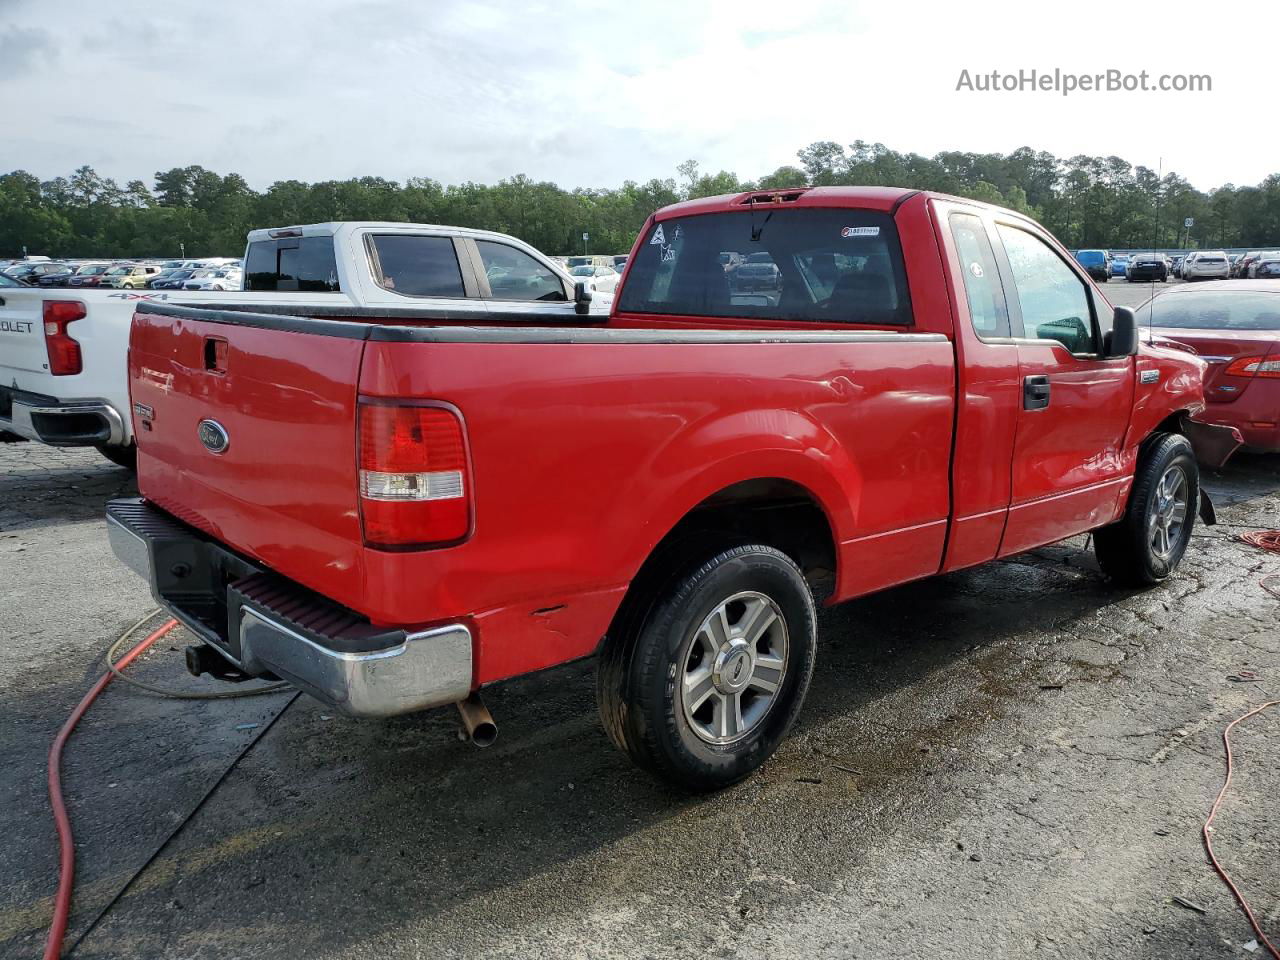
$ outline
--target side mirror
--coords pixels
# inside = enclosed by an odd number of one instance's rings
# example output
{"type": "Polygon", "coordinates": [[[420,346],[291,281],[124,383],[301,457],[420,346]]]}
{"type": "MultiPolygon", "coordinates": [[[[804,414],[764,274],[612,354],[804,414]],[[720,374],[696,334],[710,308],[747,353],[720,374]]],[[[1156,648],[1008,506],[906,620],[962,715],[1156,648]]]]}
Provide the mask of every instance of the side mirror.
{"type": "Polygon", "coordinates": [[[574,285],[574,294],[575,312],[580,315],[585,315],[589,313],[590,307],[592,300],[592,294],[586,281],[577,281],[574,285]]]}
{"type": "Polygon", "coordinates": [[[1132,356],[1138,352],[1138,330],[1134,311],[1127,307],[1120,306],[1115,308],[1112,329],[1104,338],[1103,356],[1108,359],[1132,356]]]}

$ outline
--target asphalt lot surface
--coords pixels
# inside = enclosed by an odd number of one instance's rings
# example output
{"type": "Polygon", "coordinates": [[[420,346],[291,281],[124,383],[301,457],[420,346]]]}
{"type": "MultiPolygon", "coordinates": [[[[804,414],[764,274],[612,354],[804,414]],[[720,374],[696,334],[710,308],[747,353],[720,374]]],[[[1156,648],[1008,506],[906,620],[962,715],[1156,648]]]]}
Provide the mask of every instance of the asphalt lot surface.
{"type": "Polygon", "coordinates": [[[1111,303],[1116,306],[1138,307],[1154,295],[1158,295],[1183,284],[1181,280],[1171,279],[1165,283],[1131,283],[1122,278],[1112,278],[1108,283],[1098,285],[1111,303]]]}
{"type": "MultiPolygon", "coordinates": [[[[595,718],[592,665],[582,663],[503,685],[486,694],[502,734],[488,751],[458,742],[452,709],[378,722],[350,720],[291,694],[205,703],[159,700],[113,683],[68,745],[63,781],[78,842],[79,880],[69,939],[73,957],[413,958],[420,957],[1247,957],[1251,930],[1205,861],[1198,829],[1223,778],[1221,728],[1255,704],[1280,697],[1280,603],[1258,581],[1280,571],[1280,558],[1233,540],[1241,530],[1280,525],[1280,457],[1241,456],[1205,481],[1220,506],[1220,527],[1199,528],[1177,579],[1149,592],[1116,591],[1103,583],[1084,538],[826,610],[814,684],[796,729],[773,760],[744,783],[710,798],[683,797],[635,770],[609,743],[595,718]]],[[[56,848],[45,795],[44,758],[57,727],[99,673],[106,646],[152,606],[142,583],[111,557],[100,516],[105,500],[134,492],[130,476],[93,453],[0,444],[0,556],[5,564],[0,708],[1,820],[0,957],[38,954],[56,886],[56,848]]],[[[1280,937],[1280,829],[1273,815],[1280,788],[1280,708],[1236,729],[1237,779],[1219,818],[1215,844],[1274,938],[1280,937]]],[[[130,668],[140,678],[193,690],[218,687],[185,675],[176,634],[130,668]]],[[[1106,293],[1118,304],[1139,286],[1112,282],[1106,293]]]]}

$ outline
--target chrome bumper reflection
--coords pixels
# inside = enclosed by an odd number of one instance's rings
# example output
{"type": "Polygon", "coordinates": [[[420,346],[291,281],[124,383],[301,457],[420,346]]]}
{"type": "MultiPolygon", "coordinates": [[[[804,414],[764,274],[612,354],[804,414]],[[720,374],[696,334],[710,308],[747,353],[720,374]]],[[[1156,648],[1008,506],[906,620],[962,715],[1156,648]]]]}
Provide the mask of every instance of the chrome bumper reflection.
{"type": "Polygon", "coordinates": [[[119,412],[108,403],[95,401],[70,402],[53,405],[33,405],[18,397],[13,397],[10,419],[0,418],[0,428],[28,439],[55,446],[120,445],[125,444],[126,430],[124,421],[119,412]],[[60,431],[54,427],[65,417],[93,417],[99,425],[90,433],[79,431],[60,431]]]}
{"type": "Polygon", "coordinates": [[[325,648],[253,607],[241,606],[240,639],[243,668],[250,674],[274,673],[343,712],[358,716],[388,716],[456,702],[469,695],[472,676],[472,647],[470,631],[464,625],[452,625],[410,634],[401,645],[366,653],[344,653],[325,648]]]}

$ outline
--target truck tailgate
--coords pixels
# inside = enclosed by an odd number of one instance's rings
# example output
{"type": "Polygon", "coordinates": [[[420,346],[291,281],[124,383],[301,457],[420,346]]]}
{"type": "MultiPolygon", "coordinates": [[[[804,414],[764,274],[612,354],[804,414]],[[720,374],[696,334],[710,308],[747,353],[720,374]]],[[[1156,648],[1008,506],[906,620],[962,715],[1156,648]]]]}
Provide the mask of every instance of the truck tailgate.
{"type": "MultiPolygon", "coordinates": [[[[42,315],[43,293],[34,289],[16,290],[0,287],[0,365],[7,370],[31,372],[43,375],[47,374],[49,360],[45,341],[42,315]]],[[[48,295],[48,299],[75,299],[58,297],[55,292],[48,295]]],[[[23,383],[23,388],[32,389],[23,383]]],[[[4,386],[15,385],[5,382],[4,386]]]]}
{"type": "Polygon", "coordinates": [[[358,602],[363,575],[354,450],[358,377],[364,339],[152,314],[140,305],[130,336],[129,375],[139,453],[139,487],[143,496],[184,521],[213,535],[226,545],[311,588],[349,606],[358,602]]]}

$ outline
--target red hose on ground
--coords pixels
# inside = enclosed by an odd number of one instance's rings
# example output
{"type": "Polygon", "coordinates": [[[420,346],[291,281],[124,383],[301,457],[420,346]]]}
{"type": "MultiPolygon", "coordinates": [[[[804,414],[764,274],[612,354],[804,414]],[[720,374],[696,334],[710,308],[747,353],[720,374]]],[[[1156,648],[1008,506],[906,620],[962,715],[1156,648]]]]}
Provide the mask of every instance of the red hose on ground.
{"type": "Polygon", "coordinates": [[[1270,701],[1253,709],[1229,723],[1223,732],[1223,739],[1226,755],[1226,774],[1223,785],[1212,806],[1210,814],[1204,824],[1202,832],[1204,843],[1212,865],[1221,878],[1226,884],[1244,912],[1260,943],[1265,946],[1275,960],[1280,960],[1280,951],[1267,937],[1261,928],[1247,900],[1218,860],[1213,849],[1211,835],[1213,831],[1213,821],[1230,786],[1233,772],[1233,758],[1230,736],[1231,731],[1236,725],[1269,708],[1280,705],[1280,701],[1270,701]]]}
{"type": "MultiPolygon", "coordinates": [[[[69,917],[74,880],[75,854],[73,837],[69,820],[63,800],[60,779],[60,766],[62,751],[72,732],[89,707],[112,680],[113,675],[109,670],[100,677],[75,708],[59,732],[50,749],[48,764],[48,789],[59,842],[59,882],[55,900],[53,918],[45,946],[44,960],[59,960],[69,917]]],[[[125,654],[115,666],[124,668],[157,641],[177,626],[177,621],[170,619],[142,640],[125,654]]]]}
{"type": "Polygon", "coordinates": [[[1254,546],[1273,551],[1280,552],[1280,530],[1262,530],[1258,531],[1251,531],[1238,535],[1239,540],[1254,546]]]}

